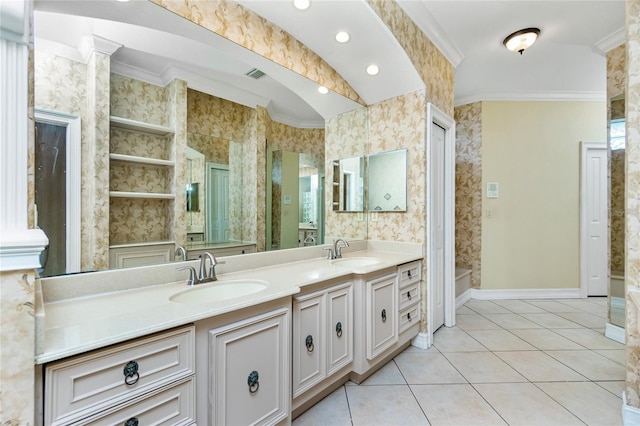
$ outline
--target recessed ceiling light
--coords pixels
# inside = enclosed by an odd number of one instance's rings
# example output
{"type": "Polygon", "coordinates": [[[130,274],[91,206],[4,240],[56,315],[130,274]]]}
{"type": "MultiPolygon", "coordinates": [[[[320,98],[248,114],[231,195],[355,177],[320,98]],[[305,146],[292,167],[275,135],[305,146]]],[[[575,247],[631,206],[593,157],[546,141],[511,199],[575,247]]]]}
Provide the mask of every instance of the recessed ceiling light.
{"type": "Polygon", "coordinates": [[[329,91],[327,87],[323,86],[319,86],[318,89],[317,89],[320,94],[327,94],[329,91]]]}
{"type": "Polygon", "coordinates": [[[336,41],[337,41],[340,43],[345,43],[349,41],[350,37],[350,36],[347,32],[343,31],[339,31],[335,36],[336,41]]]}
{"type": "Polygon", "coordinates": [[[379,72],[379,67],[373,63],[366,68],[366,71],[368,74],[373,76],[378,74],[379,72]]]}
{"type": "Polygon", "coordinates": [[[295,0],[293,1],[294,7],[295,7],[300,10],[305,10],[309,8],[311,3],[310,0],[295,0]]]}

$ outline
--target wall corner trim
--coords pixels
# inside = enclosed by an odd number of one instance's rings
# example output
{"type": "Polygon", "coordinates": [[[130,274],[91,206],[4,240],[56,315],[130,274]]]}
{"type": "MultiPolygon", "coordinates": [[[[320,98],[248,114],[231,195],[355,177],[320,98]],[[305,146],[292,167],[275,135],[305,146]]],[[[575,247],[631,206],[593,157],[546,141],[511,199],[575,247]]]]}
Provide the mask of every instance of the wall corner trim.
{"type": "Polygon", "coordinates": [[[626,392],[622,392],[622,418],[624,426],[631,426],[640,424],[640,409],[635,407],[629,406],[627,403],[626,392]]]}
{"type": "Polygon", "coordinates": [[[40,267],[40,254],[48,244],[48,239],[45,234],[41,229],[26,229],[24,230],[3,230],[0,240],[0,271],[9,271],[31,269],[35,269],[40,267]]]}

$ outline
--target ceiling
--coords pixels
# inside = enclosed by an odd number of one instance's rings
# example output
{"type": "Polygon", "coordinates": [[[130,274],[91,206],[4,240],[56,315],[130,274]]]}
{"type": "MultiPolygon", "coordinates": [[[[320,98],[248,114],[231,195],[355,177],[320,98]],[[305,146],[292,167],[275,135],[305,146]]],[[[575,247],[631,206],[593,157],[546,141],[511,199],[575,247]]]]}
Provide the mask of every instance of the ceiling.
{"type": "MultiPolygon", "coordinates": [[[[624,42],[624,0],[500,1],[466,1],[398,0],[399,5],[455,66],[455,105],[484,100],[604,100],[606,92],[606,51],[624,42]],[[542,29],[538,41],[521,56],[504,48],[502,41],[509,33],[532,26],[542,29]]],[[[355,103],[336,94],[319,95],[315,83],[186,21],[147,1],[129,2],[36,0],[35,34],[37,49],[46,49],[82,61],[82,45],[87,36],[121,45],[112,56],[112,70],[157,84],[164,84],[174,77],[185,78],[192,88],[253,107],[261,105],[267,108],[273,119],[301,127],[323,127],[326,118],[357,107],[355,103]],[[255,66],[268,74],[258,81],[244,75],[255,66]]],[[[241,4],[287,31],[320,56],[351,84],[367,104],[422,89],[424,84],[396,39],[364,0],[313,0],[309,9],[300,12],[287,0],[236,0],[241,4]],[[340,30],[348,31],[352,38],[345,44],[336,43],[333,35],[340,30]],[[366,66],[372,63],[380,66],[380,73],[374,77],[365,73],[366,66]]]]}

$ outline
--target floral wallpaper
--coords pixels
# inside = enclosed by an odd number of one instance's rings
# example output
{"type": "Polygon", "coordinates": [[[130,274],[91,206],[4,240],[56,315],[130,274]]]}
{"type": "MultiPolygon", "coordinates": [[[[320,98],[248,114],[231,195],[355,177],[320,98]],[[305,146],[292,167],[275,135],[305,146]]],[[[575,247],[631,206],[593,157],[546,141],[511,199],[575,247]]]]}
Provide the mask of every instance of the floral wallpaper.
{"type": "MultiPolygon", "coordinates": [[[[334,180],[332,162],[336,160],[362,155],[367,151],[367,134],[368,112],[367,108],[361,108],[327,119],[325,125],[325,181],[327,186],[334,180]]],[[[333,211],[332,206],[333,200],[332,191],[325,190],[325,237],[346,237],[354,239],[367,239],[367,224],[363,213],[341,212],[333,211]]]]}
{"type": "Polygon", "coordinates": [[[321,58],[303,44],[286,32],[258,15],[236,3],[223,0],[204,1],[194,0],[150,0],[155,3],[206,28],[223,37],[328,88],[335,92],[361,104],[364,103],[354,89],[330,66],[321,58]]]}
{"type": "MultiPolygon", "coordinates": [[[[625,225],[624,204],[625,191],[624,176],[624,151],[613,151],[609,150],[610,190],[609,220],[610,238],[610,271],[618,273],[624,273],[624,255],[625,251],[624,234],[625,225]]],[[[625,55],[625,45],[624,44],[607,52],[607,100],[624,94],[626,82],[625,55]]],[[[624,118],[624,100],[608,102],[607,108],[608,112],[608,123],[615,118],[624,118]]]]}
{"type": "Polygon", "coordinates": [[[114,116],[164,126],[169,126],[168,120],[167,101],[167,93],[164,88],[148,83],[121,75],[113,73],[111,75],[111,109],[110,114],[114,116]]]}
{"type": "Polygon", "coordinates": [[[454,116],[454,67],[406,14],[395,1],[381,0],[367,0],[370,5],[392,32],[407,54],[424,82],[426,87],[426,99],[450,116],[454,116]]]}
{"type": "Polygon", "coordinates": [[[456,170],[455,182],[456,188],[455,201],[456,217],[455,230],[456,234],[455,239],[456,266],[472,269],[471,282],[472,288],[481,288],[481,264],[482,200],[482,102],[469,104],[455,107],[456,137],[456,170]]]}
{"type": "MultiPolygon", "coordinates": [[[[627,125],[626,168],[626,238],[625,282],[627,293],[632,289],[640,292],[640,0],[627,0],[626,5],[627,51],[626,58],[627,63],[626,120],[627,125]]],[[[640,335],[637,322],[640,306],[635,305],[628,296],[626,302],[626,325],[627,367],[626,390],[627,403],[632,407],[640,408],[640,335]]]]}
{"type": "Polygon", "coordinates": [[[33,424],[34,414],[34,387],[35,321],[34,304],[35,298],[34,293],[35,271],[31,270],[0,272],[0,326],[2,330],[0,337],[0,363],[2,367],[0,371],[0,381],[3,385],[1,418],[4,426],[33,424]]]}

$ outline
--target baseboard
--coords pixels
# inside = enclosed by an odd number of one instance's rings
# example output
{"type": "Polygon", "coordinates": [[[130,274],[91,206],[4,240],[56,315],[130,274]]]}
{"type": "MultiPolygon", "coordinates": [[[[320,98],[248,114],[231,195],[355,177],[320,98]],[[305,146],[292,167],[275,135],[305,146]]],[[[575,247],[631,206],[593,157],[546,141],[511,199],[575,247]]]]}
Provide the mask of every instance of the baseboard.
{"type": "Polygon", "coordinates": [[[428,349],[430,346],[429,337],[428,333],[424,333],[420,332],[411,341],[411,345],[421,349],[428,349]]]}
{"type": "Polygon", "coordinates": [[[558,299],[581,298],[581,292],[579,288],[559,289],[474,289],[470,289],[472,299],[483,300],[508,299],[558,299]]]}
{"type": "Polygon", "coordinates": [[[456,298],[455,305],[456,310],[458,309],[468,301],[472,298],[472,294],[474,289],[467,289],[466,291],[456,298]]]}
{"type": "Polygon", "coordinates": [[[606,323],[605,332],[605,336],[611,339],[620,343],[625,344],[625,329],[616,325],[610,323],[606,323]]]}
{"type": "Polygon", "coordinates": [[[627,404],[626,392],[623,392],[622,397],[623,401],[622,408],[622,418],[624,426],[635,426],[640,424],[640,408],[632,407],[627,404]]]}

